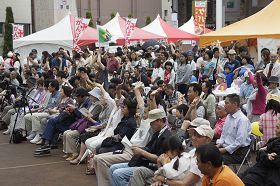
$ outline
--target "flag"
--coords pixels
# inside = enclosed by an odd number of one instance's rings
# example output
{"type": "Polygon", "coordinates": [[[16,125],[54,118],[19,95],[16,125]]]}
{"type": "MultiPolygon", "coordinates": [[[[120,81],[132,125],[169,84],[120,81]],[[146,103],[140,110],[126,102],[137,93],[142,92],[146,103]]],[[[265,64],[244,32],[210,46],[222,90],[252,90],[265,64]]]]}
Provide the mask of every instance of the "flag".
{"type": "Polygon", "coordinates": [[[84,19],[86,18],[81,19],[79,18],[75,18],[74,21],[75,21],[74,26],[74,41],[77,42],[78,42],[78,41],[85,30],[88,26],[90,19],[84,19]]]}
{"type": "Polygon", "coordinates": [[[16,24],[12,24],[13,28],[13,40],[15,40],[23,37],[24,35],[24,25],[16,24]]]}
{"type": "Polygon", "coordinates": [[[106,30],[100,26],[97,26],[98,32],[98,42],[100,43],[104,43],[108,42],[112,39],[112,35],[106,30]]]}
{"type": "Polygon", "coordinates": [[[74,18],[74,31],[73,35],[74,35],[73,41],[74,39],[73,46],[73,50],[77,50],[75,51],[80,52],[81,50],[81,48],[77,45],[79,44],[77,44],[81,36],[85,30],[88,26],[90,19],[81,18],[83,19],[78,18],[74,18]]]}
{"type": "Polygon", "coordinates": [[[125,35],[125,42],[126,46],[130,43],[130,39],[132,35],[132,33],[136,25],[137,19],[134,19],[126,18],[125,26],[126,30],[125,35]]]}

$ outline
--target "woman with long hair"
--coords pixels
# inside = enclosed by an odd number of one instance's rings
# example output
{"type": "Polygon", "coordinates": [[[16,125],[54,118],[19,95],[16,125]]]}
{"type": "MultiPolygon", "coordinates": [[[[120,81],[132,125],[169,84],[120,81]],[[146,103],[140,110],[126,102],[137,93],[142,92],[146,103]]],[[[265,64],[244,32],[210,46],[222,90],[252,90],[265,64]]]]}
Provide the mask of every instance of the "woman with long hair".
{"type": "Polygon", "coordinates": [[[202,90],[204,93],[204,95],[202,97],[203,104],[205,105],[207,112],[207,120],[209,121],[212,128],[215,126],[216,120],[216,115],[215,111],[216,103],[216,99],[213,93],[212,92],[212,83],[209,81],[207,81],[202,83],[202,90]]]}
{"type": "Polygon", "coordinates": [[[260,130],[263,134],[262,141],[262,145],[265,145],[270,138],[276,137],[276,126],[279,121],[280,113],[280,98],[278,95],[272,94],[271,94],[268,99],[269,99],[266,106],[265,111],[260,117],[260,123],[259,121],[260,129],[260,130]]]}
{"type": "Polygon", "coordinates": [[[205,62],[206,60],[206,65],[204,66],[202,75],[207,75],[209,78],[209,82],[210,80],[212,84],[215,84],[214,80],[214,76],[215,62],[212,61],[213,57],[213,52],[211,50],[207,50],[209,51],[206,51],[204,58],[205,62]]]}

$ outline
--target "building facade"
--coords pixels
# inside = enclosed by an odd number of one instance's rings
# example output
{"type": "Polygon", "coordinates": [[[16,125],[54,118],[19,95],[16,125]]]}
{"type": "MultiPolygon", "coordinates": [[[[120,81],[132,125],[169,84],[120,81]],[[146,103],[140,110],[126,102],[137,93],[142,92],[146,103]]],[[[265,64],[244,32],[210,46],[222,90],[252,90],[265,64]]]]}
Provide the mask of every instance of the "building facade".
{"type": "MultiPolygon", "coordinates": [[[[245,18],[257,12],[269,4],[273,0],[223,0],[223,2],[225,13],[225,25],[227,25],[235,22],[245,18]]],[[[179,26],[183,25],[186,21],[188,21],[193,14],[193,13],[194,6],[193,5],[195,0],[172,0],[179,4],[178,5],[178,24],[179,26]]],[[[216,26],[216,0],[207,0],[207,8],[206,27],[211,28],[215,28],[216,26]]]]}
{"type": "Polygon", "coordinates": [[[71,13],[73,16],[77,16],[77,12],[76,1],[74,0],[33,0],[34,5],[33,14],[33,27],[35,31],[39,31],[55,24],[58,22],[67,15],[71,13]]]}
{"type": "Polygon", "coordinates": [[[31,25],[32,21],[31,16],[31,0],[19,0],[21,1],[15,0],[8,0],[10,1],[4,0],[0,0],[0,5],[1,3],[0,10],[0,54],[1,56],[3,45],[3,41],[4,25],[6,17],[6,7],[10,7],[12,8],[14,20],[15,24],[20,24],[24,25],[24,35],[27,35],[31,33],[31,25]]]}
{"type": "Polygon", "coordinates": [[[93,17],[93,21],[98,23],[102,25],[108,22],[111,18],[111,14],[115,14],[117,12],[123,17],[128,17],[130,14],[133,18],[137,18],[137,27],[144,27],[146,22],[147,17],[151,17],[151,20],[155,19],[159,13],[164,20],[165,17],[167,21],[171,20],[171,6],[172,0],[76,0],[77,8],[79,17],[85,17],[87,10],[91,10],[93,17]],[[167,9],[168,7],[169,5],[169,9],[167,9]],[[165,15],[166,12],[166,17],[165,15]]]}

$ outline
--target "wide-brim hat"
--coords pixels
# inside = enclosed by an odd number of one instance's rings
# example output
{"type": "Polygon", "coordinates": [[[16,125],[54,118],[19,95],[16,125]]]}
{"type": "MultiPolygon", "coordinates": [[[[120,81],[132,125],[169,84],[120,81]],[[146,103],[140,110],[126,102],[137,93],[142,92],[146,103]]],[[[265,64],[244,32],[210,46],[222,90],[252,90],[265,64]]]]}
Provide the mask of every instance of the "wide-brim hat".
{"type": "Polygon", "coordinates": [[[269,83],[278,83],[279,85],[279,78],[276,76],[270,76],[268,80],[269,83]]]}
{"type": "Polygon", "coordinates": [[[210,122],[208,120],[201,118],[196,118],[192,121],[191,121],[190,125],[194,127],[197,127],[201,125],[205,125],[210,126],[210,122]]]}
{"type": "Polygon", "coordinates": [[[210,137],[208,138],[213,139],[214,135],[214,131],[210,126],[206,125],[201,125],[195,128],[192,128],[188,129],[189,132],[194,130],[195,131],[200,135],[203,136],[210,137]]]}
{"type": "Polygon", "coordinates": [[[146,120],[149,124],[150,123],[159,119],[165,118],[166,116],[166,114],[164,110],[162,109],[152,109],[154,110],[149,111],[148,115],[148,119],[146,120]]]}

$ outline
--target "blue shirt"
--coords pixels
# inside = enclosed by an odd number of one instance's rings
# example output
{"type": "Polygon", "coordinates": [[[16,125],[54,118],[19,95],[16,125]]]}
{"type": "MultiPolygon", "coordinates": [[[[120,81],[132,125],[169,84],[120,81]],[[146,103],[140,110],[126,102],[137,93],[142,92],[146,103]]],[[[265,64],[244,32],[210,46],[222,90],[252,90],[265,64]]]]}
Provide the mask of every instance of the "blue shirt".
{"type": "Polygon", "coordinates": [[[242,110],[238,110],[236,113],[232,114],[228,114],[227,118],[226,118],[225,122],[220,139],[217,140],[217,144],[221,144],[226,150],[227,152],[231,154],[239,148],[249,146],[251,141],[250,137],[251,131],[251,124],[249,120],[241,111],[242,110]]]}
{"type": "Polygon", "coordinates": [[[211,61],[209,62],[205,65],[203,75],[208,75],[208,74],[210,70],[210,68],[214,68],[213,69],[209,77],[209,80],[213,80],[213,74],[215,67],[215,62],[211,61]]]}
{"type": "Polygon", "coordinates": [[[254,88],[252,84],[247,84],[249,83],[245,82],[241,84],[240,89],[240,96],[245,98],[246,103],[247,101],[247,100],[251,94],[253,92],[254,88]]]}
{"type": "Polygon", "coordinates": [[[60,92],[58,91],[54,91],[56,92],[52,93],[47,105],[46,108],[43,108],[44,111],[50,108],[54,108],[54,107],[58,106],[60,99],[60,92]]]}
{"type": "Polygon", "coordinates": [[[223,72],[226,77],[227,88],[231,87],[232,81],[233,83],[234,73],[232,72],[228,73],[224,71],[225,72],[223,72]]]}

